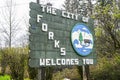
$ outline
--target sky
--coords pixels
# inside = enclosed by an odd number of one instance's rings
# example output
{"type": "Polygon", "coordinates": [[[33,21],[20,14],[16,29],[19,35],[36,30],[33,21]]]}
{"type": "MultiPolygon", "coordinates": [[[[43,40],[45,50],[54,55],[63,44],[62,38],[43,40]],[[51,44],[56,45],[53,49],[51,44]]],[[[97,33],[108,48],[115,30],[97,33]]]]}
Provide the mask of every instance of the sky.
{"type": "MultiPolygon", "coordinates": [[[[27,15],[29,12],[29,3],[32,2],[36,2],[36,0],[12,0],[17,6],[16,5],[17,11],[17,13],[20,13],[18,14],[22,16],[23,15],[27,15]]],[[[47,4],[45,3],[49,2],[53,4],[53,7],[60,9],[62,8],[62,4],[63,4],[65,0],[40,0],[41,5],[42,4],[47,4]]],[[[5,5],[5,1],[11,1],[9,0],[0,0],[0,8],[3,8],[5,5]]]]}
{"type": "MultiPolygon", "coordinates": [[[[21,34],[17,34],[17,38],[19,42],[20,41],[24,38],[23,36],[27,34],[26,31],[27,33],[26,29],[26,25],[24,19],[28,22],[29,20],[29,11],[30,11],[29,7],[29,3],[32,2],[36,2],[36,0],[12,0],[13,3],[15,3],[15,7],[16,9],[15,10],[16,16],[20,21],[21,19],[21,26],[20,24],[21,30],[21,32],[18,32],[21,34]]],[[[62,8],[62,4],[63,4],[65,0],[40,0],[40,4],[46,4],[48,2],[52,3],[53,7],[60,9],[62,8]]],[[[0,0],[0,21],[3,21],[1,17],[2,17],[1,14],[3,9],[5,9],[6,5],[6,3],[5,5],[6,1],[11,1],[9,0],[0,0]]],[[[0,45],[0,46],[4,44],[1,40],[0,45]]],[[[0,40],[1,38],[2,40],[1,36],[4,34],[0,33],[0,40]]]]}
{"type": "MultiPolygon", "coordinates": [[[[22,14],[27,14],[25,13],[29,11],[29,3],[32,2],[36,2],[36,0],[15,0],[16,2],[16,4],[20,4],[19,9],[21,9],[17,12],[20,12],[22,14]],[[24,12],[23,10],[24,8],[24,12]]],[[[40,0],[40,4],[47,4],[45,3],[49,2],[53,4],[53,7],[60,9],[62,8],[62,4],[63,4],[65,0],[40,0]]]]}
{"type": "MultiPolygon", "coordinates": [[[[36,0],[12,0],[16,5],[16,11],[17,9],[16,13],[21,17],[22,17],[29,14],[29,3],[32,2],[36,2],[36,0]]],[[[41,5],[42,4],[47,4],[45,3],[49,2],[53,4],[53,7],[60,9],[62,8],[62,4],[63,4],[65,0],[40,0],[41,5]]],[[[6,5],[5,6],[5,1],[11,1],[9,0],[0,0],[0,9],[5,7],[6,5]]]]}
{"type": "MultiPolygon", "coordinates": [[[[16,13],[20,16],[28,15],[29,13],[29,3],[32,2],[36,2],[36,0],[12,0],[16,5],[16,11],[17,9],[16,13]]],[[[40,0],[41,5],[42,4],[47,4],[45,3],[49,2],[53,4],[53,7],[60,9],[62,8],[62,4],[63,4],[65,0],[40,0]]],[[[0,9],[5,7],[6,5],[5,6],[5,1],[11,1],[9,0],[0,0],[0,9]]]]}

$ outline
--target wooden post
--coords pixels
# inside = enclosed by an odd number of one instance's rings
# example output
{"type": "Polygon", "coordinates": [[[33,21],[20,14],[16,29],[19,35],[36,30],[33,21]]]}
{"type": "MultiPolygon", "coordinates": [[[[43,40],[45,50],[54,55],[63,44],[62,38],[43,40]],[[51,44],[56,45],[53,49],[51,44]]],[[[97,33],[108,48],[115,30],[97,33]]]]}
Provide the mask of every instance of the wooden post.
{"type": "Polygon", "coordinates": [[[37,74],[38,78],[37,80],[42,80],[41,73],[41,69],[39,67],[38,72],[38,76],[37,74]]]}
{"type": "MultiPolygon", "coordinates": [[[[44,77],[41,75],[45,75],[44,74],[43,70],[44,72],[43,68],[38,68],[38,76],[37,74],[38,79],[36,80],[44,80],[44,77]]],[[[39,4],[40,2],[40,0],[35,1],[39,4]]]]}
{"type": "Polygon", "coordinates": [[[85,65],[82,66],[83,72],[83,80],[87,80],[86,72],[85,69],[85,65]]]}
{"type": "Polygon", "coordinates": [[[47,68],[44,67],[42,67],[38,69],[38,79],[36,80],[46,80],[46,74],[45,69],[47,68]]]}

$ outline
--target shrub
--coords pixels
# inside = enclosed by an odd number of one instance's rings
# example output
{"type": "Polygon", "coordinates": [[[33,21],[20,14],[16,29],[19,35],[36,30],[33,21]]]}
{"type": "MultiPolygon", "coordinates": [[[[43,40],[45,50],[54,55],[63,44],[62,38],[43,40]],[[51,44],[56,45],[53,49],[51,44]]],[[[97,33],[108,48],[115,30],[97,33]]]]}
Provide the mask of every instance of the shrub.
{"type": "Polygon", "coordinates": [[[11,80],[9,75],[4,75],[6,76],[0,76],[0,80],[11,80]]]}

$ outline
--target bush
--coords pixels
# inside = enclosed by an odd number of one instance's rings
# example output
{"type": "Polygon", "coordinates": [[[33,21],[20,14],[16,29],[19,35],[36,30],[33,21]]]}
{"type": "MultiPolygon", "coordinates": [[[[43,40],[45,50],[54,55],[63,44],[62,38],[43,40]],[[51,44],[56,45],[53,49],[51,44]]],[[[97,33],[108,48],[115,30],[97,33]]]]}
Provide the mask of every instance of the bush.
{"type": "Polygon", "coordinates": [[[110,58],[107,58],[103,57],[105,58],[100,58],[98,61],[98,65],[97,63],[96,67],[93,67],[95,68],[90,70],[92,70],[91,73],[91,78],[94,80],[120,80],[120,76],[119,78],[120,74],[119,75],[120,71],[120,66],[119,68],[120,64],[120,56],[119,58],[120,55],[115,55],[114,57],[109,59],[110,58]]]}
{"type": "Polygon", "coordinates": [[[75,67],[72,68],[74,69],[69,69],[67,68],[65,69],[61,72],[59,71],[54,74],[53,75],[53,79],[51,80],[63,80],[65,78],[69,78],[71,80],[81,80],[81,78],[78,72],[78,69],[75,67]]]}
{"type": "Polygon", "coordinates": [[[3,74],[7,73],[4,71],[6,71],[6,67],[9,67],[10,71],[11,78],[14,80],[24,80],[24,74],[27,57],[27,53],[26,55],[27,51],[25,50],[23,49],[25,48],[5,48],[7,49],[2,49],[1,52],[2,53],[1,56],[1,60],[2,74],[3,74]]]}
{"type": "Polygon", "coordinates": [[[9,75],[4,75],[6,76],[0,76],[0,80],[11,80],[9,75]]]}

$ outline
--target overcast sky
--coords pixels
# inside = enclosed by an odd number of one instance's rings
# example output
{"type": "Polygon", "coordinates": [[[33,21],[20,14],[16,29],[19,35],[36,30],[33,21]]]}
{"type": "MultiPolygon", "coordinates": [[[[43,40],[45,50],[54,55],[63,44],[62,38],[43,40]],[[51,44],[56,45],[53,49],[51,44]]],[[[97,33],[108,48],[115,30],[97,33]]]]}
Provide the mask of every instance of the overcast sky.
{"type": "MultiPolygon", "coordinates": [[[[29,3],[32,2],[36,2],[36,0],[12,0],[15,4],[16,2],[16,6],[17,10],[16,12],[20,14],[18,15],[24,16],[22,15],[27,15],[29,11],[29,3]]],[[[60,9],[62,8],[62,4],[63,4],[65,0],[40,0],[41,5],[42,4],[47,4],[45,3],[49,2],[53,4],[53,7],[60,9]]],[[[5,1],[11,1],[9,0],[0,0],[0,8],[4,8],[5,4],[5,1]]]]}
{"type": "MultiPolygon", "coordinates": [[[[48,2],[52,3],[54,7],[59,8],[61,8],[61,4],[63,4],[65,0],[40,0],[41,5],[42,4],[46,4],[48,2]]],[[[36,2],[36,0],[11,0],[17,4],[25,5],[26,3],[26,5],[30,3],[31,2],[36,2]]],[[[5,5],[5,3],[4,5],[5,1],[11,1],[9,0],[0,0],[0,7],[5,5]]]]}

